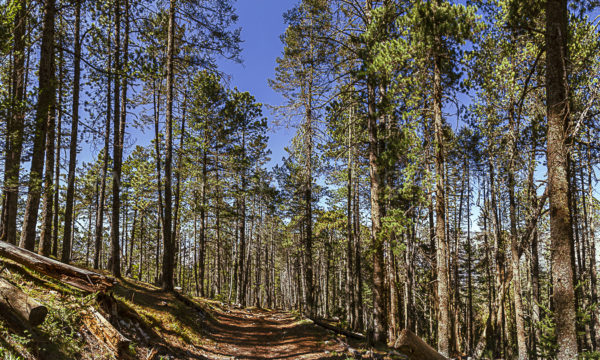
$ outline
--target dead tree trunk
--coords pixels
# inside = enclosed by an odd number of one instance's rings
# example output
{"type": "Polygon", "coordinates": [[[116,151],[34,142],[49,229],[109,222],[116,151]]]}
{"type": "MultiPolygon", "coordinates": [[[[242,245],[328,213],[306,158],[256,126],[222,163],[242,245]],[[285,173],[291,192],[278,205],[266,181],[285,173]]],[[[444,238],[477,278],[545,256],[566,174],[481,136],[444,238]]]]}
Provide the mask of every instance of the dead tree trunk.
{"type": "Polygon", "coordinates": [[[113,287],[114,281],[106,276],[87,270],[59,262],[53,259],[42,256],[35,253],[4,242],[0,242],[0,256],[13,260],[22,265],[63,282],[84,291],[91,292],[104,291],[113,287]]]}
{"type": "Polygon", "coordinates": [[[89,307],[84,313],[82,317],[82,321],[87,328],[100,342],[104,344],[117,355],[115,356],[120,359],[121,357],[127,350],[131,341],[124,336],[100,313],[92,307],[89,307]]]}
{"type": "Polygon", "coordinates": [[[33,326],[40,325],[45,319],[48,312],[47,308],[26,294],[19,288],[2,278],[0,278],[0,306],[6,309],[7,311],[15,313],[21,319],[33,326]]]}

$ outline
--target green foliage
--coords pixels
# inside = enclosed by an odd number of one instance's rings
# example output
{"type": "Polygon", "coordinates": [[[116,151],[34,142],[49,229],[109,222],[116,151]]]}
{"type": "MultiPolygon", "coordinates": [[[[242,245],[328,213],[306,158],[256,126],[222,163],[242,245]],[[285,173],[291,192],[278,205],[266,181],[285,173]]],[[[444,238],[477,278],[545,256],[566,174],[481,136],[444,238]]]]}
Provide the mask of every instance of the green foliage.
{"type": "Polygon", "coordinates": [[[600,352],[596,351],[584,351],[579,355],[579,359],[586,360],[596,360],[600,359],[600,352]]]}
{"type": "Polygon", "coordinates": [[[22,360],[24,359],[20,356],[13,354],[10,350],[5,348],[0,345],[0,358],[4,359],[5,360],[22,360]]]}
{"type": "Polygon", "coordinates": [[[81,337],[79,330],[81,326],[81,321],[80,317],[81,309],[86,307],[95,302],[95,298],[96,294],[90,294],[83,297],[66,298],[58,296],[49,297],[45,300],[48,307],[48,314],[45,321],[40,327],[50,341],[49,348],[45,351],[58,351],[68,357],[73,356],[79,353],[84,345],[84,341],[81,337]]]}
{"type": "Polygon", "coordinates": [[[540,330],[540,336],[538,350],[538,355],[547,358],[552,358],[556,353],[558,346],[556,341],[555,326],[554,315],[549,309],[545,307],[540,304],[540,310],[543,310],[543,315],[539,323],[534,325],[540,330]]]}
{"type": "Polygon", "coordinates": [[[22,1],[10,0],[0,2],[0,54],[4,55],[9,53],[11,47],[12,33],[15,18],[18,8],[22,1]]]}

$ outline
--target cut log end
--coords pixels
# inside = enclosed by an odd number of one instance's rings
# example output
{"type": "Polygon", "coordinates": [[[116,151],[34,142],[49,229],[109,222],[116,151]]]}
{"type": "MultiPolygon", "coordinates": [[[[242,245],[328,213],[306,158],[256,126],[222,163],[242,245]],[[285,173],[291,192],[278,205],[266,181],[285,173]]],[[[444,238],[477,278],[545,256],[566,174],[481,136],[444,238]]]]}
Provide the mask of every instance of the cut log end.
{"type": "Polygon", "coordinates": [[[43,323],[48,312],[47,308],[26,294],[19,288],[15,286],[8,281],[0,277],[0,305],[9,312],[13,313],[33,327],[43,323]]]}
{"type": "Polygon", "coordinates": [[[43,323],[48,313],[47,307],[43,306],[38,306],[36,307],[35,307],[30,310],[29,319],[28,319],[31,325],[35,326],[39,325],[43,323]]]}

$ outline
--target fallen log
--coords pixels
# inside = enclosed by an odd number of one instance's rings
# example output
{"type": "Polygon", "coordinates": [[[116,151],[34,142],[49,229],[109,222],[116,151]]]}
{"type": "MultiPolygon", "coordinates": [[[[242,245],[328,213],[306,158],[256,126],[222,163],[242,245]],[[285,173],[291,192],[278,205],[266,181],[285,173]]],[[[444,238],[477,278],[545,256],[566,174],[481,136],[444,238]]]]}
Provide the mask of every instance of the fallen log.
{"type": "Polygon", "coordinates": [[[100,342],[104,344],[112,351],[116,354],[116,358],[122,358],[126,353],[131,341],[119,332],[102,314],[92,307],[89,307],[82,315],[82,319],[83,323],[87,328],[98,340],[100,342]]]}
{"type": "Polygon", "coordinates": [[[412,360],[428,359],[431,360],[447,360],[447,358],[442,355],[415,334],[409,330],[403,329],[400,333],[394,344],[394,348],[400,351],[412,360]]]}
{"type": "Polygon", "coordinates": [[[2,278],[0,278],[0,305],[8,311],[14,313],[21,319],[33,326],[39,325],[43,323],[48,312],[47,308],[26,294],[19,288],[2,278]]]}
{"type": "Polygon", "coordinates": [[[322,320],[310,318],[311,317],[308,318],[313,321],[313,323],[324,328],[332,331],[339,334],[344,335],[349,338],[351,338],[359,340],[366,340],[366,339],[365,335],[358,333],[342,329],[341,329],[326,322],[322,320]]]}
{"type": "Polygon", "coordinates": [[[5,242],[0,241],[0,256],[13,260],[36,271],[79,289],[88,292],[102,292],[114,287],[114,280],[95,272],[59,262],[59,261],[46,257],[5,242]]]}

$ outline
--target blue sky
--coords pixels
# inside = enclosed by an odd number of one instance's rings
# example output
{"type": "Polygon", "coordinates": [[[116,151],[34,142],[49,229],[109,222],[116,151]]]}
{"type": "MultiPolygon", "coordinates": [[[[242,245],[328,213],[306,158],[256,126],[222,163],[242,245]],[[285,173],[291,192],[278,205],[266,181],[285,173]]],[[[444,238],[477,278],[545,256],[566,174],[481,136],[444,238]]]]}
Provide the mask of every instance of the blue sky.
{"type": "MultiPolygon", "coordinates": [[[[297,4],[298,0],[237,0],[235,4],[239,18],[237,26],[242,29],[242,45],[241,64],[224,59],[217,59],[219,69],[229,77],[227,84],[230,88],[236,87],[241,91],[247,91],[255,97],[257,101],[265,105],[280,105],[283,101],[283,97],[271,89],[267,80],[275,76],[276,59],[281,55],[283,48],[280,38],[286,28],[282,15],[297,4]]],[[[274,126],[275,117],[267,106],[263,106],[263,113],[269,122],[269,142],[268,147],[272,152],[271,161],[266,165],[270,168],[281,162],[282,157],[286,154],[284,149],[290,142],[296,129],[274,126]]],[[[125,153],[125,158],[132,151],[136,145],[149,146],[154,135],[152,126],[138,128],[132,125],[133,118],[128,120],[126,140],[128,147],[125,153]]],[[[78,157],[78,161],[90,162],[95,160],[104,143],[99,137],[92,141],[87,137],[86,143],[78,157]]],[[[134,87],[129,89],[129,96],[134,96],[139,90],[134,87]]],[[[144,110],[140,107],[129,113],[136,116],[144,110]]],[[[82,121],[89,122],[90,113],[83,115],[82,121]]],[[[82,101],[89,100],[86,94],[82,94],[82,101]]],[[[101,123],[100,132],[105,127],[101,123]]],[[[66,157],[66,148],[62,155],[66,157]]]]}
{"type": "MultiPolygon", "coordinates": [[[[297,4],[297,0],[238,0],[236,5],[239,18],[238,25],[242,28],[243,50],[241,57],[244,64],[239,64],[223,60],[219,62],[220,69],[231,76],[230,87],[236,87],[241,91],[247,91],[255,97],[261,103],[271,105],[278,105],[283,102],[283,98],[269,87],[268,79],[273,78],[276,65],[276,58],[281,55],[283,48],[280,38],[286,27],[283,20],[283,13],[297,4]]],[[[285,154],[284,147],[288,145],[295,132],[293,128],[274,127],[273,123],[275,117],[266,106],[263,113],[269,119],[269,148],[272,152],[271,161],[269,167],[279,163],[285,154]]]]}

